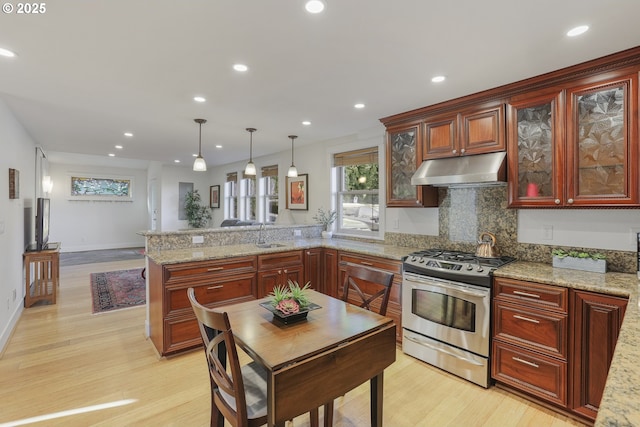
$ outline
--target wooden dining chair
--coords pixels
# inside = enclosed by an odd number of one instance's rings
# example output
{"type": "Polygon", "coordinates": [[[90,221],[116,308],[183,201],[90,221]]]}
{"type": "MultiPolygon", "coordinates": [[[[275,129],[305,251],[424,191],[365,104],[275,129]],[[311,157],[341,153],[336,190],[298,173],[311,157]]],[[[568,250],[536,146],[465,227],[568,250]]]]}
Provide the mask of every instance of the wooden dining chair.
{"type": "MultiPolygon", "coordinates": [[[[343,284],[342,300],[346,302],[350,303],[385,316],[387,309],[392,287],[394,277],[394,273],[359,265],[347,263],[341,263],[341,267],[345,267],[345,274],[343,284]]],[[[329,402],[324,405],[325,426],[332,425],[333,415],[333,402],[329,402]]],[[[373,390],[371,390],[371,399],[374,398],[373,390]]],[[[373,411],[371,416],[374,416],[373,411]]]]}
{"type": "MultiPolygon", "coordinates": [[[[187,292],[191,305],[196,316],[203,341],[205,354],[210,374],[211,398],[211,408],[210,427],[223,427],[225,418],[234,427],[255,427],[267,424],[267,373],[262,366],[254,361],[241,367],[234,337],[227,313],[207,308],[196,301],[194,288],[189,288],[187,292]]],[[[310,412],[312,427],[318,427],[319,414],[317,408],[310,412]]]]}
{"type": "Polygon", "coordinates": [[[355,264],[344,263],[345,269],[345,274],[344,278],[342,300],[359,306],[368,310],[376,312],[381,315],[385,316],[387,309],[394,277],[394,273],[355,264]]]}

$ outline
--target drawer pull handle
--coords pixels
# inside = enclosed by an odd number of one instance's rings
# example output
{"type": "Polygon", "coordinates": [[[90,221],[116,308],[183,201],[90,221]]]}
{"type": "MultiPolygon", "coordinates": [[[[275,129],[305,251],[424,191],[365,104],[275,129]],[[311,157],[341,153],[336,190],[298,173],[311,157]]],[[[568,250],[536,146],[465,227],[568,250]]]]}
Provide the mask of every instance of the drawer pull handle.
{"type": "Polygon", "coordinates": [[[373,263],[364,261],[361,261],[360,264],[369,266],[373,266],[373,263]]]}
{"type": "Polygon", "coordinates": [[[524,364],[531,366],[535,368],[539,368],[539,365],[535,363],[524,360],[514,356],[515,357],[512,357],[513,360],[521,363],[524,364]]]}
{"type": "Polygon", "coordinates": [[[514,318],[529,322],[539,324],[540,322],[539,320],[533,319],[518,315],[513,315],[514,318]]]}
{"type": "Polygon", "coordinates": [[[224,267],[216,267],[212,268],[208,268],[207,271],[211,272],[216,271],[220,271],[224,269],[224,267]]]}
{"type": "Polygon", "coordinates": [[[212,286],[207,288],[207,290],[211,290],[220,289],[224,287],[224,285],[215,285],[217,286],[212,286]]]}
{"type": "Polygon", "coordinates": [[[513,293],[514,294],[528,297],[535,298],[540,298],[540,295],[530,293],[514,290],[513,293]]]}

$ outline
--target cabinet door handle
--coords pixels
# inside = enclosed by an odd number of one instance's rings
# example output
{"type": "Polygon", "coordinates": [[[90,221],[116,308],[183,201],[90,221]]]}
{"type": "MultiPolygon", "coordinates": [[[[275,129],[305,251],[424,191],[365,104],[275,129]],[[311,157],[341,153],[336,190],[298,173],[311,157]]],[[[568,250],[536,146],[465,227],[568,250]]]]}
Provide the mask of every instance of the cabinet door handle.
{"type": "Polygon", "coordinates": [[[364,261],[361,261],[360,264],[369,266],[373,266],[373,263],[364,261]]]}
{"type": "Polygon", "coordinates": [[[464,154],[466,150],[465,149],[461,149],[460,152],[462,154],[464,154]]]}
{"type": "Polygon", "coordinates": [[[534,298],[540,298],[540,295],[530,293],[514,290],[513,293],[514,294],[518,295],[523,296],[534,298]]]}
{"type": "Polygon", "coordinates": [[[216,271],[220,271],[224,269],[224,267],[216,267],[212,268],[208,268],[207,271],[210,272],[216,271]]]}
{"type": "Polygon", "coordinates": [[[561,199],[555,199],[554,202],[556,205],[559,205],[561,201],[559,200],[561,199]]]}
{"type": "Polygon", "coordinates": [[[288,272],[288,270],[285,269],[284,272],[286,275],[288,272]]]}
{"type": "Polygon", "coordinates": [[[531,366],[535,368],[539,368],[539,365],[535,363],[521,359],[517,357],[513,356],[512,359],[515,361],[531,366]]]}
{"type": "Polygon", "coordinates": [[[207,290],[211,290],[220,289],[224,287],[224,285],[217,285],[215,286],[207,287],[207,290]]]}
{"type": "Polygon", "coordinates": [[[451,151],[453,152],[451,153],[456,154],[457,152],[457,150],[455,149],[451,151]]]}
{"type": "Polygon", "coordinates": [[[282,274],[282,270],[278,270],[278,274],[282,274]]]}
{"type": "Polygon", "coordinates": [[[573,204],[574,203],[574,199],[571,198],[566,201],[570,204],[573,204]]]}
{"type": "Polygon", "coordinates": [[[518,315],[513,315],[514,318],[529,322],[538,324],[540,323],[538,320],[525,317],[518,315]]]}

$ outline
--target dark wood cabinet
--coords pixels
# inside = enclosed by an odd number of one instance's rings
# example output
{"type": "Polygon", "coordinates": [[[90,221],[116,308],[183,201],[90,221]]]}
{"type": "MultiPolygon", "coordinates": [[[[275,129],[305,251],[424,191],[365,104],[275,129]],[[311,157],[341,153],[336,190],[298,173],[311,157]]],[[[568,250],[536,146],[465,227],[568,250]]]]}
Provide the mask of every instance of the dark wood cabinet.
{"type": "Polygon", "coordinates": [[[347,263],[366,266],[394,273],[394,279],[392,285],[389,303],[387,309],[386,316],[394,319],[397,326],[396,331],[396,341],[402,342],[401,313],[402,315],[401,304],[402,270],[402,262],[394,260],[355,253],[343,251],[338,251],[338,268],[337,287],[335,297],[341,298],[343,294],[343,288],[345,269],[344,264],[347,263]]]}
{"type": "Polygon", "coordinates": [[[572,81],[550,93],[536,92],[515,97],[509,102],[507,116],[507,140],[509,167],[509,207],[615,207],[638,206],[640,202],[638,175],[638,72],[621,71],[607,74],[605,79],[590,78],[572,81]]]}
{"type": "Polygon", "coordinates": [[[323,267],[322,269],[323,260],[322,256],[323,250],[322,248],[313,248],[304,250],[304,282],[305,284],[309,283],[311,288],[315,290],[326,294],[323,276],[323,267]]]}
{"type": "Polygon", "coordinates": [[[149,260],[148,278],[149,282],[149,319],[150,337],[158,352],[164,356],[199,346],[202,342],[196,319],[187,296],[187,289],[193,286],[198,300],[209,308],[244,301],[253,300],[257,291],[256,278],[257,259],[254,255],[248,257],[237,257],[218,260],[159,265],[149,260]]]}
{"type": "Polygon", "coordinates": [[[422,145],[421,140],[422,122],[416,122],[393,127],[387,129],[386,156],[387,185],[386,198],[386,207],[410,207],[437,206],[438,202],[437,189],[429,186],[415,186],[411,184],[411,178],[422,161],[422,145]]]}
{"type": "Polygon", "coordinates": [[[479,154],[505,150],[504,121],[504,107],[502,103],[476,107],[462,112],[454,112],[426,118],[424,122],[424,131],[422,155],[423,160],[479,154]]]}
{"type": "Polygon", "coordinates": [[[265,298],[277,286],[287,285],[288,281],[293,281],[303,285],[304,275],[303,250],[283,252],[261,255],[258,256],[258,287],[257,298],[265,298]]]}
{"type": "Polygon", "coordinates": [[[550,403],[585,420],[594,422],[602,395],[628,300],[624,298],[549,285],[496,277],[494,284],[494,302],[492,377],[498,382],[550,403]]]}
{"type": "Polygon", "coordinates": [[[494,282],[494,302],[492,377],[497,381],[503,383],[549,402],[565,407],[568,399],[567,375],[568,369],[568,289],[508,279],[496,278],[494,282]]]}
{"type": "Polygon", "coordinates": [[[571,404],[572,410],[591,420],[595,420],[605,384],[609,368],[628,301],[628,299],[582,291],[573,291],[573,327],[574,337],[571,404]]]}

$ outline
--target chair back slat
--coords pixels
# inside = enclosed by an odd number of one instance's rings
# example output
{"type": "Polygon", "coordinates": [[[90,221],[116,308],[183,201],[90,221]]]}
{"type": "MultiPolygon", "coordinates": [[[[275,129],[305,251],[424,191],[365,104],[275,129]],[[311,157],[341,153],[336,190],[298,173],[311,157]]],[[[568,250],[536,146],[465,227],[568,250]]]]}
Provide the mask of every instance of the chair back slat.
{"type": "Polygon", "coordinates": [[[389,300],[394,277],[394,273],[372,268],[344,262],[345,274],[343,285],[343,293],[342,297],[343,301],[353,303],[355,299],[358,306],[375,312],[375,307],[379,302],[378,314],[386,315],[387,308],[389,300]],[[372,285],[380,289],[371,290],[372,285]],[[366,286],[366,290],[362,289],[366,286]]]}

